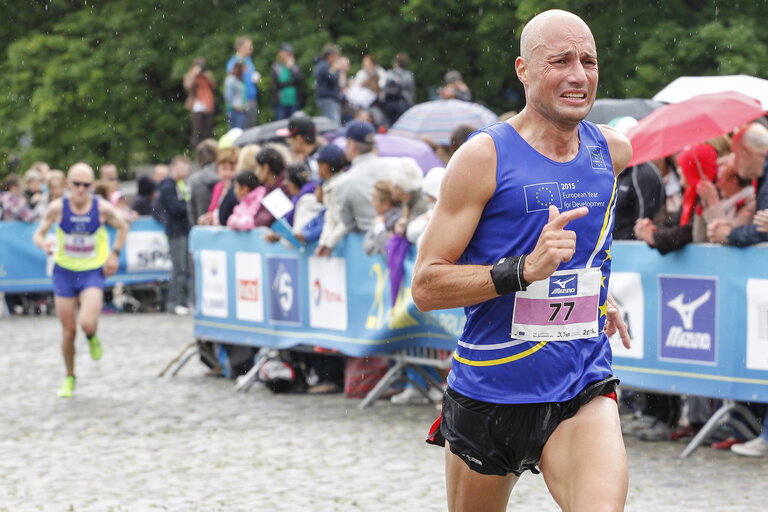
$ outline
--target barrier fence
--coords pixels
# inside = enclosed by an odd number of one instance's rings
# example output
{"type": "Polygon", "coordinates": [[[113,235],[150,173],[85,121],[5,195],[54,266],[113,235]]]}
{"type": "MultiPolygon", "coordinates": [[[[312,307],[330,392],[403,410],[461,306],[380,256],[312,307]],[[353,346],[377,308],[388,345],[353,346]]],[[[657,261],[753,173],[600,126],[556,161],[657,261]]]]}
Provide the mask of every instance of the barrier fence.
{"type": "Polygon", "coordinates": [[[424,346],[452,350],[463,327],[464,315],[461,309],[424,313],[417,310],[410,297],[410,279],[415,254],[413,249],[405,264],[405,278],[395,304],[391,307],[389,277],[386,259],[380,255],[369,257],[361,249],[363,235],[349,234],[337,247],[333,257],[314,257],[312,246],[299,250],[265,242],[262,238],[265,231],[237,232],[224,229],[195,227],[190,235],[190,249],[194,256],[197,306],[194,330],[195,336],[202,339],[282,349],[300,345],[316,345],[356,357],[375,355],[407,348],[424,346]]]}
{"type": "MultiPolygon", "coordinates": [[[[391,308],[387,265],[383,256],[369,257],[361,249],[362,234],[348,235],[331,258],[315,258],[311,246],[302,251],[262,241],[262,231],[242,233],[212,228],[194,228],[190,240],[196,267],[197,312],[195,318],[195,335],[200,338],[247,345],[287,348],[301,344],[317,345],[353,356],[375,355],[410,347],[454,348],[465,321],[462,309],[420,313],[411,301],[409,284],[415,253],[413,248],[405,263],[405,281],[395,304],[391,308]]],[[[735,248],[709,245],[690,245],[683,250],[663,256],[640,242],[615,242],[611,251],[613,262],[610,289],[623,308],[634,344],[629,350],[622,347],[616,335],[611,341],[614,349],[614,368],[624,385],[677,394],[691,394],[738,400],[768,402],[768,269],[760,264],[768,255],[766,247],[735,248]]]]}
{"type": "MultiPolygon", "coordinates": [[[[262,229],[244,233],[218,228],[195,227],[190,236],[190,248],[194,254],[197,302],[194,331],[197,338],[256,346],[287,348],[301,344],[317,345],[356,357],[423,347],[452,350],[462,330],[465,319],[461,309],[422,313],[416,309],[410,296],[410,281],[415,253],[413,247],[405,262],[405,281],[393,306],[385,257],[368,257],[361,249],[362,234],[349,234],[331,258],[314,258],[312,245],[303,250],[264,242],[262,229]]],[[[767,247],[736,248],[699,244],[663,256],[640,242],[614,242],[611,291],[622,306],[633,341],[632,349],[624,349],[614,336],[614,370],[625,385],[656,391],[768,403],[768,267],[761,264],[768,255],[767,247]]],[[[52,261],[31,242],[36,225],[5,221],[0,224],[0,292],[50,291],[52,261]]],[[[169,279],[170,263],[167,241],[160,224],[150,218],[139,218],[132,226],[120,260],[120,270],[107,281],[130,283],[169,279]]]]}
{"type": "MultiPolygon", "coordinates": [[[[53,267],[53,257],[48,256],[32,242],[37,225],[21,222],[0,222],[0,292],[18,293],[27,292],[52,291],[51,275],[53,267]]],[[[161,225],[151,217],[141,217],[132,224],[123,250],[119,259],[120,264],[118,272],[106,280],[107,286],[120,282],[127,284],[155,281],[167,281],[170,277],[170,256],[167,238],[161,225]]],[[[107,227],[110,241],[114,239],[115,229],[107,227]]],[[[55,240],[55,235],[53,230],[46,236],[55,240]]]]}

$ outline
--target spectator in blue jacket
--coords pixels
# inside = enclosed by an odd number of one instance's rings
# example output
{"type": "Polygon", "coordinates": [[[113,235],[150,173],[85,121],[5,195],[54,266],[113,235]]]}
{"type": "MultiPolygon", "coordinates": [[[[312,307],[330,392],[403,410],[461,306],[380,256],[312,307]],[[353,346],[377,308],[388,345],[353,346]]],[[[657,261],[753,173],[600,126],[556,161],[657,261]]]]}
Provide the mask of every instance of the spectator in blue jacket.
{"type": "Polygon", "coordinates": [[[250,38],[246,36],[239,36],[235,42],[235,47],[236,53],[231,57],[227,63],[226,68],[227,73],[230,74],[234,67],[235,63],[240,62],[243,66],[243,70],[242,81],[245,87],[246,104],[245,107],[245,128],[249,128],[258,124],[258,111],[257,100],[258,90],[257,85],[261,79],[261,74],[256,70],[251,57],[253,50],[253,44],[250,38]]]}
{"type": "MultiPolygon", "coordinates": [[[[732,146],[735,159],[734,164],[740,177],[749,180],[756,180],[757,186],[756,198],[757,202],[756,210],[763,210],[768,208],[768,180],[766,174],[766,167],[768,167],[768,128],[758,123],[752,123],[738,131],[732,139],[732,146]]],[[[738,246],[747,246],[768,241],[768,233],[759,231],[757,225],[752,223],[734,228],[726,219],[716,219],[707,225],[707,234],[710,242],[738,246]]]]}
{"type": "Polygon", "coordinates": [[[158,184],[159,200],[159,205],[169,243],[172,269],[166,308],[167,312],[173,312],[178,315],[186,315],[189,311],[187,306],[190,292],[190,269],[188,253],[188,235],[191,228],[187,214],[187,205],[190,196],[185,181],[189,173],[189,160],[184,156],[180,155],[173,158],[170,169],[170,176],[158,184]]]}

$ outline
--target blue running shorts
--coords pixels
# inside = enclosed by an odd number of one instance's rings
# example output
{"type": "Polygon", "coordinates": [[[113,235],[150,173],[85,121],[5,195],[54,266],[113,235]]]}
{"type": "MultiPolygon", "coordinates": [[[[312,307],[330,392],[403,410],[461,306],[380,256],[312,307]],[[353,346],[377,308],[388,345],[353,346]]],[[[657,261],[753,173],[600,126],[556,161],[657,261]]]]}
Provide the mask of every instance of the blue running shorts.
{"type": "Polygon", "coordinates": [[[53,283],[53,292],[55,296],[72,298],[78,297],[81,292],[87,288],[91,287],[95,287],[103,290],[105,280],[102,268],[85,271],[73,271],[54,265],[52,277],[53,283]]]}

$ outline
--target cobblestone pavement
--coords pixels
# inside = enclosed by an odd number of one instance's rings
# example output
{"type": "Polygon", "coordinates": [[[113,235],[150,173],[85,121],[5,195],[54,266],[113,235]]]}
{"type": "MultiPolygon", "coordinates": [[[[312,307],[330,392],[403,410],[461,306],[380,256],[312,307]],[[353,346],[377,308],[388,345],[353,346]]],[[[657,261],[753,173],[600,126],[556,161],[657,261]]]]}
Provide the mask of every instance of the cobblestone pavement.
{"type": "MultiPolygon", "coordinates": [[[[58,399],[55,394],[63,376],[57,319],[50,317],[0,319],[0,502],[0,511],[50,510],[55,511],[444,511],[443,451],[422,442],[436,412],[432,406],[398,408],[380,401],[374,408],[360,412],[357,403],[342,396],[275,395],[262,388],[235,394],[232,381],[204,376],[207,368],[193,361],[175,378],[156,378],[156,374],[192,336],[192,319],[162,315],[103,315],[99,331],[106,350],[101,362],[90,361],[82,333],[77,339],[77,387],[73,400],[58,399]]],[[[747,459],[709,449],[698,449],[688,461],[678,459],[683,443],[647,443],[626,439],[630,465],[630,487],[626,511],[762,511],[768,509],[767,460],[747,459]]],[[[549,496],[542,477],[525,474],[514,490],[508,510],[550,511],[559,510],[549,496]]]]}

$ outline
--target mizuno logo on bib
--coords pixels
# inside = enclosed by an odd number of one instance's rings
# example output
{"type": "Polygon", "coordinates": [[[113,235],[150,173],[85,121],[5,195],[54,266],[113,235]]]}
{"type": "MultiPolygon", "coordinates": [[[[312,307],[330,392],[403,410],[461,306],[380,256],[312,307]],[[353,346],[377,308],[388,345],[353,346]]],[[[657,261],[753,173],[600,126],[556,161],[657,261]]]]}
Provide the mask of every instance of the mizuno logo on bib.
{"type": "Polygon", "coordinates": [[[526,291],[516,293],[511,330],[511,338],[526,341],[563,341],[593,337],[598,334],[598,307],[602,273],[599,268],[588,268],[558,271],[545,280],[537,281],[528,286],[526,291]]]}

